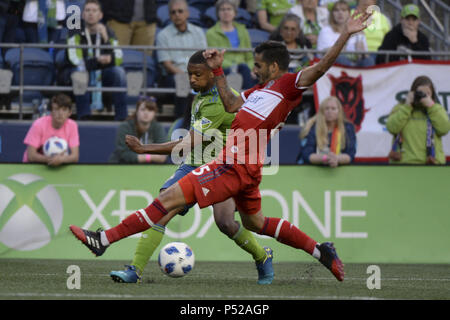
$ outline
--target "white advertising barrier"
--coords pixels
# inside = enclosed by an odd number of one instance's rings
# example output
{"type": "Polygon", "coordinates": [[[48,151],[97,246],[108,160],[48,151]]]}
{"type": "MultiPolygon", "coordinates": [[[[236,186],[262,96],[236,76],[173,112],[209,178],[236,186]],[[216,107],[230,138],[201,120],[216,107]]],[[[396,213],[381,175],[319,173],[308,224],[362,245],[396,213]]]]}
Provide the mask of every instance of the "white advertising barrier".
{"type": "MultiPolygon", "coordinates": [[[[385,122],[391,110],[400,100],[404,99],[415,78],[422,75],[430,77],[436,89],[440,104],[448,111],[450,104],[450,61],[430,61],[410,62],[404,61],[364,69],[347,67],[333,66],[322,78],[318,80],[314,87],[316,110],[322,100],[331,95],[337,96],[343,105],[347,116],[355,125],[357,133],[357,158],[386,158],[391,146],[392,136],[386,129],[385,122]]],[[[450,133],[442,138],[445,155],[450,157],[450,133]]]]}

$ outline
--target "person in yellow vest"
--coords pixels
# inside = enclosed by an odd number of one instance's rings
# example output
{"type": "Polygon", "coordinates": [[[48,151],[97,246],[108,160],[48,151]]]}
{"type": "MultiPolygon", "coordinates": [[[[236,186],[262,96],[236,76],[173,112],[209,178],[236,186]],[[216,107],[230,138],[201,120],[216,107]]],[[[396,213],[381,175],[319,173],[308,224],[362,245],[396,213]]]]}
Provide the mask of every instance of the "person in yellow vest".
{"type": "MultiPolygon", "coordinates": [[[[382,43],[385,35],[391,30],[392,26],[391,22],[388,17],[378,10],[374,10],[371,18],[373,22],[362,32],[364,32],[367,44],[368,51],[377,51],[379,47],[382,43]]],[[[358,0],[356,10],[360,12],[365,12],[368,7],[377,5],[378,0],[358,0]]],[[[355,10],[352,10],[352,15],[355,10]]],[[[376,54],[373,54],[375,59],[376,54]]]]}

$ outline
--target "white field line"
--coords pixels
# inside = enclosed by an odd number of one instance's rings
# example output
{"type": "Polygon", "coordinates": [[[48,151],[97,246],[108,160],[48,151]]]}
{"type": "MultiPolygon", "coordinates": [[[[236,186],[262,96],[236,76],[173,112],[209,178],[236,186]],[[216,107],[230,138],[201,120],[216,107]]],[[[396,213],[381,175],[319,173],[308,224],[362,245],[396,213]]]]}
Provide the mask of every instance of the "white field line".
{"type": "Polygon", "coordinates": [[[315,296],[293,295],[280,296],[268,295],[184,295],[180,294],[168,295],[142,295],[120,294],[105,294],[61,293],[29,293],[25,292],[21,293],[0,293],[0,297],[21,298],[32,297],[51,298],[49,297],[58,298],[85,298],[108,299],[172,299],[176,298],[185,299],[267,299],[265,300],[272,299],[276,300],[279,299],[288,299],[297,300],[302,299],[335,300],[385,300],[381,298],[358,296],[315,296]]]}
{"type": "MultiPolygon", "coordinates": [[[[381,281],[450,281],[450,278],[390,278],[385,278],[381,277],[381,281]]],[[[14,273],[14,275],[21,276],[60,276],[63,274],[57,273],[14,273]]],[[[296,280],[323,280],[336,281],[334,277],[317,277],[311,276],[313,277],[295,277],[296,280]]],[[[82,271],[81,276],[96,277],[109,277],[109,274],[105,274],[83,273],[82,271]]],[[[357,277],[345,277],[345,281],[366,281],[367,278],[360,277],[362,278],[357,277]]],[[[233,276],[233,278],[248,279],[248,277],[242,276],[233,276]]],[[[204,278],[204,273],[203,275],[197,278],[204,278]]],[[[278,280],[283,280],[286,278],[278,278],[278,280]]],[[[195,277],[194,275],[190,275],[190,277],[195,277]]],[[[277,278],[274,279],[277,280],[277,278]]]]}

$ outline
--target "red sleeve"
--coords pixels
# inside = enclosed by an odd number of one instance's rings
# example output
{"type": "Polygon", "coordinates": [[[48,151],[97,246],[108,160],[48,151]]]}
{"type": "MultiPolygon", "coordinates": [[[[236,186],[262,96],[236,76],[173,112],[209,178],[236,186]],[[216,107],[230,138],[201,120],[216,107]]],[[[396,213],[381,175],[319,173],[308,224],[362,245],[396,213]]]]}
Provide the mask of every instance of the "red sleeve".
{"type": "Polygon", "coordinates": [[[301,71],[297,72],[299,73],[288,73],[284,75],[283,76],[280,80],[280,86],[281,92],[285,98],[286,98],[290,100],[295,100],[299,98],[306,89],[308,89],[309,88],[305,87],[300,88],[296,85],[300,76],[301,76],[301,71]]]}

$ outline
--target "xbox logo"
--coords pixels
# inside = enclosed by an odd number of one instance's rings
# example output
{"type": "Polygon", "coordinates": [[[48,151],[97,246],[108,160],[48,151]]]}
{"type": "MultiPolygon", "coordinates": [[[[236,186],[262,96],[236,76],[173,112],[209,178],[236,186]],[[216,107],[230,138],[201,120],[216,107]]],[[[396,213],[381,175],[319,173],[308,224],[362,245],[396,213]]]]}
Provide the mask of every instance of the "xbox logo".
{"type": "Polygon", "coordinates": [[[0,242],[12,249],[23,251],[27,251],[39,249],[49,243],[52,237],[57,233],[61,226],[63,217],[63,209],[62,202],[55,188],[47,183],[44,179],[36,175],[27,173],[22,173],[13,175],[0,182],[0,242]]]}

